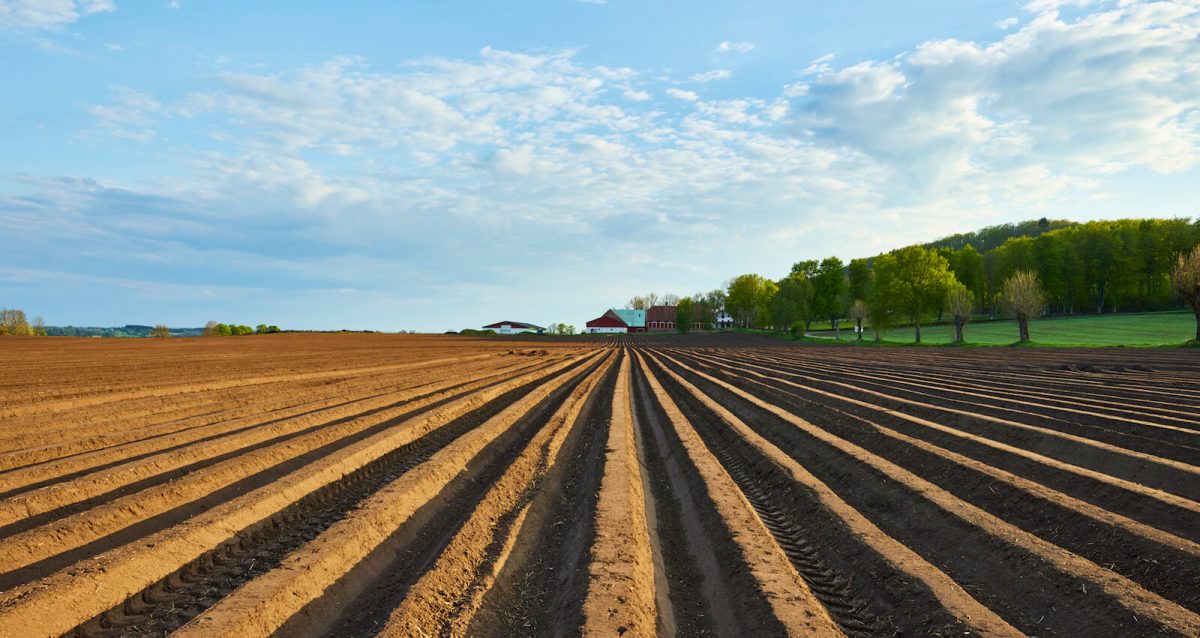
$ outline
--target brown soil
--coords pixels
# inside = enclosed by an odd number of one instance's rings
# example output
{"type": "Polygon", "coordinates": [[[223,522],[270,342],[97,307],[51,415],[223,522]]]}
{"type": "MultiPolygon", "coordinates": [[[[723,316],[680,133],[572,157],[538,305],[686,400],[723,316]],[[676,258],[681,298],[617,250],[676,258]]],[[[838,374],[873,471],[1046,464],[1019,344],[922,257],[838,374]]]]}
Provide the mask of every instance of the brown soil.
{"type": "Polygon", "coordinates": [[[284,334],[233,338],[156,340],[0,339],[0,587],[0,636],[319,636],[966,635],[1200,636],[1200,362],[1190,352],[1169,350],[907,349],[803,346],[745,335],[484,339],[433,336],[284,334]]]}

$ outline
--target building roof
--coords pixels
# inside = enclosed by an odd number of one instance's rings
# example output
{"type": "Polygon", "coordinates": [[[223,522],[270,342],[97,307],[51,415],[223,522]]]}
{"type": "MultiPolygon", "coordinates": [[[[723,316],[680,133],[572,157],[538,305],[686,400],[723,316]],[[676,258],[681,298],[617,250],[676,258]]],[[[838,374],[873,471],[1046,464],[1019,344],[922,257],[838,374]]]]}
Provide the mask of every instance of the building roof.
{"type": "Polygon", "coordinates": [[[612,309],[611,312],[615,313],[629,328],[646,328],[646,310],[630,309],[612,309]]]}
{"type": "Polygon", "coordinates": [[[610,310],[603,315],[586,323],[586,327],[590,328],[595,327],[614,328],[627,327],[629,326],[610,310]]]}
{"type": "Polygon", "coordinates": [[[515,321],[502,321],[499,322],[483,326],[482,329],[499,329],[506,325],[516,328],[535,330],[540,330],[545,328],[530,323],[515,321]]]}
{"type": "Polygon", "coordinates": [[[649,308],[646,312],[646,320],[649,322],[674,322],[676,319],[676,308],[673,306],[657,305],[649,308]]]}

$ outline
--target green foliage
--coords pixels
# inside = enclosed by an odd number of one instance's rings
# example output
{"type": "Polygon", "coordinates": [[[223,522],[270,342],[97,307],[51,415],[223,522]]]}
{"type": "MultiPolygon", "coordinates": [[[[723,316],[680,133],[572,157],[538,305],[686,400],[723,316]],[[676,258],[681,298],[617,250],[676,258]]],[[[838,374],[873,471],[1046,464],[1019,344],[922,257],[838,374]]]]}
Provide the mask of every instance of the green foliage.
{"type": "Polygon", "coordinates": [[[875,262],[876,284],[875,304],[883,306],[906,318],[916,326],[916,342],[920,343],[920,323],[924,315],[940,309],[948,288],[954,281],[946,260],[935,252],[918,246],[909,246],[878,257],[875,262]]]}
{"type": "Polygon", "coordinates": [[[813,280],[813,314],[823,319],[827,317],[836,328],[838,321],[845,312],[846,304],[845,294],[847,283],[842,261],[836,257],[830,257],[821,261],[813,280]]]}
{"type": "Polygon", "coordinates": [[[776,283],[757,274],[747,274],[736,277],[728,285],[727,292],[726,309],[740,326],[750,328],[769,325],[771,320],[768,305],[777,290],[776,283]]]}
{"type": "Polygon", "coordinates": [[[806,330],[810,322],[809,314],[806,310],[811,303],[812,293],[812,285],[806,280],[800,279],[794,276],[788,276],[780,281],[776,292],[769,303],[769,310],[776,323],[781,329],[785,327],[793,328],[798,323],[806,330]]]}
{"type": "Polygon", "coordinates": [[[35,335],[35,331],[30,325],[23,310],[4,308],[0,310],[0,325],[4,330],[2,334],[10,336],[31,336],[35,335]]]}
{"type": "Polygon", "coordinates": [[[472,329],[469,328],[461,330],[458,334],[465,336],[493,336],[497,334],[493,329],[484,330],[472,329]]]}
{"type": "Polygon", "coordinates": [[[1075,222],[1064,220],[1050,220],[1044,218],[1037,220],[1030,220],[987,227],[973,232],[952,235],[923,245],[924,248],[935,249],[948,248],[952,250],[959,250],[970,244],[981,252],[986,253],[998,247],[1010,239],[1020,237],[1035,237],[1050,231],[1075,226],[1075,222]]]}
{"type": "Polygon", "coordinates": [[[873,281],[873,274],[867,258],[857,258],[851,260],[847,268],[848,286],[848,292],[851,300],[865,300],[869,298],[873,281]]]}
{"type": "Polygon", "coordinates": [[[690,331],[693,325],[697,320],[695,302],[690,298],[685,297],[679,300],[676,304],[676,317],[675,319],[677,332],[686,333],[690,331]]]}

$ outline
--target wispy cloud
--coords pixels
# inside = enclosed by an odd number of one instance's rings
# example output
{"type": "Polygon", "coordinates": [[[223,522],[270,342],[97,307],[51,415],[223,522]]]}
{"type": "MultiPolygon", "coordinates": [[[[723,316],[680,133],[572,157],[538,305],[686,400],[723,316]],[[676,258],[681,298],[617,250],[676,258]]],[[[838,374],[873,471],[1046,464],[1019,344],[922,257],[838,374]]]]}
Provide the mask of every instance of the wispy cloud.
{"type": "Polygon", "coordinates": [[[0,0],[0,29],[23,30],[59,29],[80,19],[85,16],[97,13],[115,11],[117,6],[110,0],[0,0]]]}
{"type": "Polygon", "coordinates": [[[732,77],[732,74],[729,70],[717,69],[695,74],[689,77],[689,81],[694,82],[705,83],[713,81],[722,80],[732,77]]]}
{"type": "MultiPolygon", "coordinates": [[[[287,306],[289,292],[352,289],[355,313],[411,313],[420,308],[461,328],[467,319],[560,289],[563,307],[586,309],[625,298],[629,288],[676,286],[682,293],[732,276],[726,260],[695,260],[694,255],[737,254],[737,268],[772,274],[808,250],[854,256],[968,227],[1104,197],[1105,185],[1121,172],[1180,172],[1200,164],[1200,8],[1181,2],[1131,3],[1070,19],[1045,11],[989,41],[934,40],[887,58],[842,64],[830,55],[818,58],[774,91],[715,99],[679,87],[695,78],[586,64],[573,51],[525,53],[486,49],[466,58],[433,58],[378,68],[363,59],[341,58],[281,71],[219,74],[206,89],[175,100],[133,89],[115,89],[109,103],[87,107],[96,121],[90,132],[133,141],[139,154],[203,121],[206,142],[161,152],[186,166],[155,185],[123,188],[79,180],[43,180],[21,197],[0,194],[0,236],[7,237],[12,263],[38,264],[44,254],[79,254],[76,270],[137,281],[140,272],[203,274],[277,292],[260,294],[264,305],[287,306]],[[600,261],[629,274],[625,280],[581,287],[600,261]]],[[[351,302],[306,292],[336,308],[351,302]]]]}
{"type": "Polygon", "coordinates": [[[715,48],[719,52],[726,52],[747,53],[755,48],[755,44],[748,42],[735,42],[727,40],[722,42],[715,48]]]}
{"type": "Polygon", "coordinates": [[[665,92],[668,96],[685,101],[694,101],[698,99],[698,95],[694,92],[690,91],[673,88],[668,88],[665,92]]]}

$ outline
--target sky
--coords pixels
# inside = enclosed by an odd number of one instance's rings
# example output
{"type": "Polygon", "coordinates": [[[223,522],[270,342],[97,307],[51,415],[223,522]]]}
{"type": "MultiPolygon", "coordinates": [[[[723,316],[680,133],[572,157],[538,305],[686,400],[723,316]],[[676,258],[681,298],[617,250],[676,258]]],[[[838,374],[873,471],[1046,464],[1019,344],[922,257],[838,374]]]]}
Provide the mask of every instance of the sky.
{"type": "Polygon", "coordinates": [[[780,277],[797,261],[835,255],[847,260],[994,224],[1046,217],[1079,220],[1200,214],[1200,0],[857,1],[761,0],[534,0],[446,1],[0,0],[0,306],[21,308],[53,325],[268,323],[294,329],[454,330],[505,320],[582,325],[638,293],[688,295],[716,288],[742,272],[780,277]]]}

